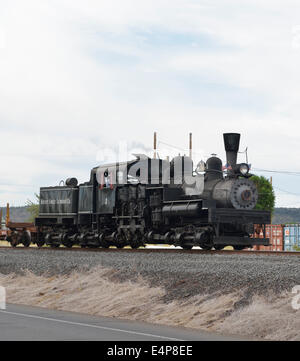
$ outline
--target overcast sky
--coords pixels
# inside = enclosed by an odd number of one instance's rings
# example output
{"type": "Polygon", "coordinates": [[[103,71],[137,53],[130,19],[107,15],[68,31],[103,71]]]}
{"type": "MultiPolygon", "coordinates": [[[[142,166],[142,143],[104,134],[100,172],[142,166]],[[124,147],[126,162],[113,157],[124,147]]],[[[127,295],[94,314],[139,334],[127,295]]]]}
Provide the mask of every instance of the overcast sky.
{"type": "MultiPolygon", "coordinates": [[[[128,144],[128,151],[150,151],[153,141],[153,132],[157,131],[161,155],[176,154],[188,146],[188,133],[193,132],[195,162],[215,152],[224,160],[222,132],[242,132],[241,150],[248,146],[249,161],[254,169],[300,171],[300,1],[254,0],[112,0],[108,1],[42,0],[32,1],[0,0],[0,120],[1,124],[0,153],[0,206],[8,201],[14,205],[22,205],[36,193],[41,185],[56,185],[62,179],[75,175],[80,181],[88,181],[90,169],[103,160],[113,160],[111,150],[116,150],[120,142],[128,144]],[[178,147],[173,148],[162,143],[178,147]]],[[[300,206],[300,175],[263,173],[268,176],[272,175],[277,197],[277,206],[300,206]]]]}

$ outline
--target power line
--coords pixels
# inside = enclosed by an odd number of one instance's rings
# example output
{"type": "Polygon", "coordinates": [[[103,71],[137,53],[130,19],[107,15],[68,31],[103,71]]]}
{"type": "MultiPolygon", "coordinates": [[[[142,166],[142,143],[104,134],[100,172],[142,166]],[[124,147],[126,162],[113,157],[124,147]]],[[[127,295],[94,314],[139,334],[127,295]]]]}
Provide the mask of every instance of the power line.
{"type": "Polygon", "coordinates": [[[278,187],[273,186],[273,188],[278,190],[284,193],[290,194],[296,196],[300,196],[300,194],[299,193],[295,193],[282,189],[278,187]]]}
{"type": "Polygon", "coordinates": [[[255,168],[251,168],[256,171],[265,172],[281,174],[291,175],[300,176],[300,172],[296,171],[292,172],[292,171],[274,170],[263,169],[255,168]]]}
{"type": "MultiPolygon", "coordinates": [[[[188,148],[185,149],[171,144],[165,142],[160,140],[159,142],[158,140],[158,144],[162,144],[171,148],[183,151],[184,152],[188,152],[188,148]]],[[[192,152],[193,154],[197,154],[203,156],[203,153],[195,152],[193,149],[192,152]]]]}
{"type": "MultiPolygon", "coordinates": [[[[274,173],[283,174],[300,176],[300,172],[296,171],[277,170],[264,169],[256,168],[252,168],[253,170],[263,172],[274,173]]],[[[187,149],[182,148],[165,142],[160,140],[158,143],[158,144],[160,143],[165,145],[171,148],[183,151],[187,151],[187,149]]],[[[193,153],[203,156],[203,153],[195,152],[193,149],[193,153]]],[[[237,153],[246,153],[248,149],[246,147],[245,151],[240,151],[237,153]]]]}

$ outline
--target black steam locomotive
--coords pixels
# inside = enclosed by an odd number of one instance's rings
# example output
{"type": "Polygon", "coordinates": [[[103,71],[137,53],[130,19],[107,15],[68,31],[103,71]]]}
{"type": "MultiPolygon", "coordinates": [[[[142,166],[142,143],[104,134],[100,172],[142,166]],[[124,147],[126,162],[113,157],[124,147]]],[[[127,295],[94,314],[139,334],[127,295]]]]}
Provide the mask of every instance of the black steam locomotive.
{"type": "Polygon", "coordinates": [[[135,155],[136,159],[127,162],[102,165],[92,169],[89,182],[78,185],[77,178],[69,178],[64,185],[55,187],[41,187],[40,192],[40,212],[35,221],[38,231],[38,246],[46,244],[52,247],[80,245],[82,247],[104,247],[115,246],[119,248],[130,245],[133,249],[146,244],[168,244],[190,249],[195,245],[207,250],[214,248],[220,250],[229,244],[238,250],[255,245],[269,245],[268,238],[252,238],[255,224],[264,230],[264,225],[270,223],[270,212],[255,209],[258,198],[257,188],[250,179],[249,167],[247,163],[236,164],[241,134],[227,133],[223,135],[227,159],[227,172],[223,170],[221,160],[214,155],[194,171],[192,159],[186,156],[177,156],[171,162],[139,154],[135,155]]]}

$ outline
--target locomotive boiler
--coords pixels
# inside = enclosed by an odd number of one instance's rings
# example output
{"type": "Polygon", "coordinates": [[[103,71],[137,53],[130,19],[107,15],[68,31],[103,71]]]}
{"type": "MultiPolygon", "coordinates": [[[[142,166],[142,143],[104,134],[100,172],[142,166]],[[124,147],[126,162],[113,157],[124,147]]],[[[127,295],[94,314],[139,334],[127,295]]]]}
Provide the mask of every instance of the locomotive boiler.
{"type": "Polygon", "coordinates": [[[236,163],[240,139],[240,133],[227,133],[223,135],[226,154],[226,171],[224,171],[221,159],[214,155],[194,170],[192,159],[186,156],[178,156],[170,161],[152,158],[137,153],[134,160],[103,165],[92,169],[89,181],[78,185],[76,178],[68,178],[64,185],[53,187],[41,187],[40,192],[40,212],[35,221],[38,231],[38,246],[46,244],[52,247],[80,245],[82,247],[106,247],[115,246],[119,248],[130,245],[133,249],[146,244],[168,244],[190,249],[195,245],[207,250],[214,248],[221,249],[229,245],[238,250],[255,245],[269,245],[268,238],[252,238],[255,224],[264,230],[265,224],[270,224],[271,212],[255,209],[259,195],[256,186],[251,180],[248,163],[236,163]]]}

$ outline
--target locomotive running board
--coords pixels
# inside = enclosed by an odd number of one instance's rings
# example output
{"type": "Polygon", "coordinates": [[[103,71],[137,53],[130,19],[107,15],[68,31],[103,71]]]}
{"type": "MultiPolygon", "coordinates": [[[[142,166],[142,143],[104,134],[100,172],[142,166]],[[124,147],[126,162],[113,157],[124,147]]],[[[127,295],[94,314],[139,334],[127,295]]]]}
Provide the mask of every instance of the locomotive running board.
{"type": "Polygon", "coordinates": [[[215,237],[212,242],[216,245],[240,245],[247,246],[260,245],[269,246],[269,239],[267,238],[259,238],[241,237],[222,236],[218,237],[215,237]]]}
{"type": "Polygon", "coordinates": [[[240,223],[245,224],[249,223],[256,224],[271,224],[271,214],[269,211],[257,210],[229,209],[231,208],[210,208],[208,214],[208,221],[212,223],[240,223]]]}

